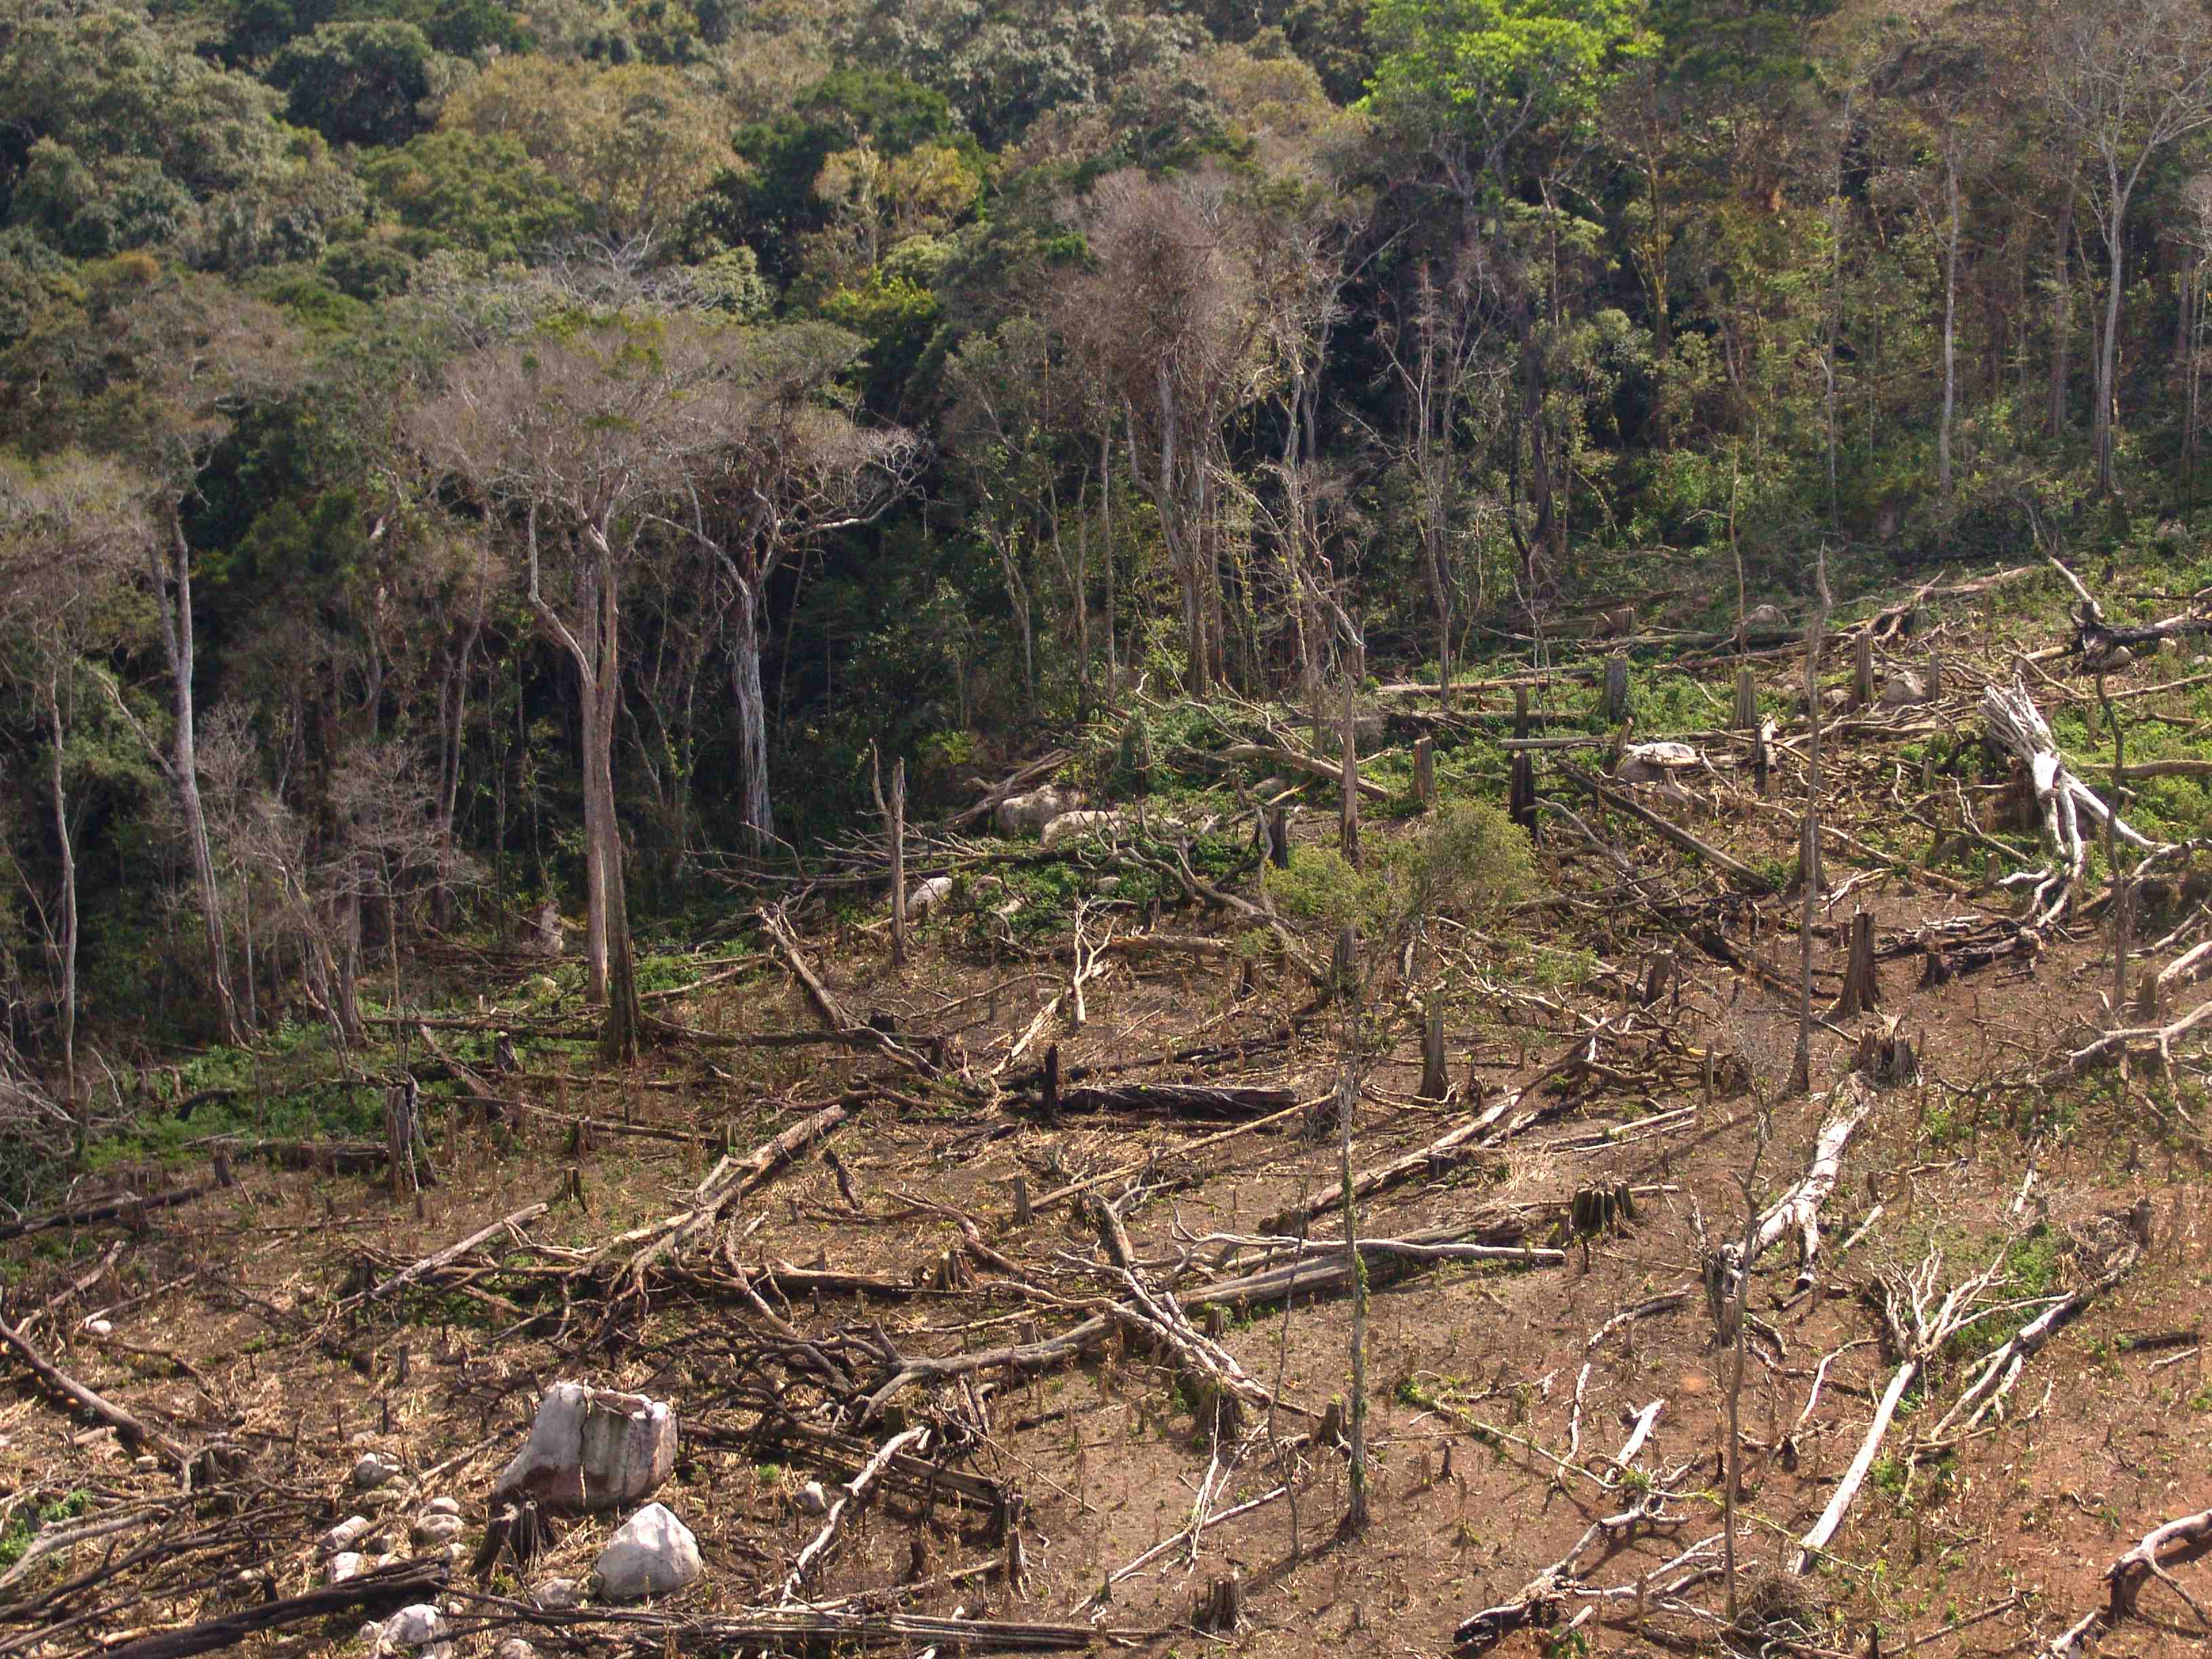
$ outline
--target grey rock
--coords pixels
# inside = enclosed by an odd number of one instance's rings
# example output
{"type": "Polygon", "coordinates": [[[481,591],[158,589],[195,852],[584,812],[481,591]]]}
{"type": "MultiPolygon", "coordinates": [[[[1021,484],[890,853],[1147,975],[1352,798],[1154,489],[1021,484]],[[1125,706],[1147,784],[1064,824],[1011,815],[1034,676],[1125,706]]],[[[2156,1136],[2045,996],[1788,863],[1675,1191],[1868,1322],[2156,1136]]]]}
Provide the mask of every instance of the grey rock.
{"type": "Polygon", "coordinates": [[[1115,811],[1099,810],[1082,810],[1060,814],[1043,827],[1040,838],[1042,850],[1052,851],[1073,841],[1086,836],[1109,833],[1121,820],[1121,815],[1115,811]]]}
{"type": "Polygon", "coordinates": [[[950,876],[936,876],[915,884],[907,893],[908,916],[910,921],[920,917],[950,896],[953,888],[953,878],[950,876]]]}
{"type": "Polygon", "coordinates": [[[376,1645],[379,1653],[419,1655],[424,1659],[448,1659],[453,1650],[451,1629],[441,1608],[432,1603],[418,1603],[404,1607],[385,1620],[378,1629],[376,1645]]]}
{"type": "Polygon", "coordinates": [[[354,1486],[367,1492],[383,1487],[400,1476],[399,1467],[373,1451],[363,1455],[354,1467],[351,1477],[354,1486]]]}
{"type": "Polygon", "coordinates": [[[1049,785],[1007,799],[999,804],[994,818],[1000,834],[1008,836],[1040,833],[1052,819],[1080,807],[1084,800],[1081,793],[1074,788],[1049,785]]]}
{"type": "Polygon", "coordinates": [[[694,1535],[668,1508],[656,1502],[640,1510],[619,1528],[597,1560],[594,1570],[602,1598],[617,1603],[675,1593],[698,1580],[704,1570],[694,1535]]]}
{"type": "Polygon", "coordinates": [[[362,1553],[351,1551],[341,1551],[331,1556],[326,1567],[326,1583],[332,1584],[341,1583],[361,1575],[367,1568],[367,1559],[362,1553]]]}
{"type": "Polygon", "coordinates": [[[354,1515],[342,1521],[322,1534],[319,1540],[319,1547],[327,1555],[352,1549],[372,1531],[374,1523],[366,1516],[354,1515]]]}
{"type": "Polygon", "coordinates": [[[1910,671],[1899,671],[1892,675],[1883,687],[1879,700],[1881,708],[1893,709],[1913,705],[1928,701],[1927,688],[1920,676],[1910,671]]]}
{"type": "Polygon", "coordinates": [[[577,1580],[563,1577],[550,1577],[540,1581],[529,1588],[528,1599],[535,1606],[543,1611],[569,1611],[580,1606],[583,1599],[581,1588],[577,1580]]]}
{"type": "Polygon", "coordinates": [[[799,1510],[809,1516],[818,1516],[824,1515],[830,1506],[823,1484],[817,1480],[810,1480],[799,1488],[794,1497],[794,1502],[799,1510]]]}
{"type": "Polygon", "coordinates": [[[426,1549],[435,1549],[452,1543],[460,1538],[466,1529],[466,1522],[459,1516],[442,1514],[423,1514],[416,1519],[410,1529],[410,1538],[415,1544],[426,1549]]]}
{"type": "Polygon", "coordinates": [[[529,1642],[519,1638],[509,1638],[501,1643],[495,1651],[495,1659],[537,1659],[536,1650],[529,1642]]]}
{"type": "Polygon", "coordinates": [[[429,1498],[422,1506],[422,1513],[428,1514],[461,1515],[463,1511],[459,1501],[450,1497],[441,1496],[429,1498]]]}

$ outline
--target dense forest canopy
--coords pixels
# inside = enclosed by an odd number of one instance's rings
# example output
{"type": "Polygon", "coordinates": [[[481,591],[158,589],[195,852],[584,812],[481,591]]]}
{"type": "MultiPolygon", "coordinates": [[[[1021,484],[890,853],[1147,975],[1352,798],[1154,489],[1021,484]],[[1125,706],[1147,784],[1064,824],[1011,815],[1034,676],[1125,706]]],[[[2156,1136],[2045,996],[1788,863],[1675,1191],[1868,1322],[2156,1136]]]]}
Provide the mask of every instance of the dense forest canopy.
{"type": "Polygon", "coordinates": [[[728,857],[772,863],[836,833],[868,799],[871,750],[908,757],[920,793],[968,779],[982,753],[1149,692],[1299,698],[1386,663],[1431,681],[1501,651],[1541,660],[1547,632],[1618,598],[1686,586],[1719,626],[1808,592],[1815,549],[1862,571],[1988,557],[2051,534],[2091,546],[2176,535],[2197,509],[2212,232],[2212,10],[2197,0],[0,0],[0,641],[10,900],[0,928],[15,1044],[72,1081],[80,1018],[151,1035],[236,1035],[290,1017],[358,1031],[363,993],[405,932],[580,908],[615,1053],[636,1042],[629,929],[680,915],[728,857]]]}

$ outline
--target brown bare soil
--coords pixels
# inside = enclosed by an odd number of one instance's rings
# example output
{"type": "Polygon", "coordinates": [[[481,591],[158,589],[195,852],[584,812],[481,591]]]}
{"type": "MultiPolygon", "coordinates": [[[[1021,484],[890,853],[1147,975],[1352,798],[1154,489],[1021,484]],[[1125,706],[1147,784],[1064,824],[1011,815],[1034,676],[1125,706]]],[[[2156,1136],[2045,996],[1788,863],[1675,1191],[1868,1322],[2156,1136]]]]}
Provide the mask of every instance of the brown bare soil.
{"type": "MultiPolygon", "coordinates": [[[[1430,1143],[1542,1078],[1462,1158],[1440,1157],[1358,1206],[1363,1239],[1461,1237],[1494,1247],[1482,1260],[1369,1260],[1370,1527],[1340,1538],[1349,1466],[1322,1422],[1347,1397],[1351,1299],[1344,1285],[1208,1303],[1194,1288],[1294,1260],[1293,1233],[1341,1240],[1339,1019],[1288,965],[1267,955],[1247,995],[1237,959],[1130,950],[1010,1054],[1070,979],[1066,939],[984,942],[965,921],[933,920],[905,969],[890,967],[881,914],[793,909],[805,957],[842,1006],[891,1026],[916,1062],[868,1047],[746,1048],[670,1037],[627,1078],[533,1058],[501,1088],[528,1105],[516,1129],[456,1103],[430,1115],[437,1187],[396,1197],[380,1176],[276,1170],[240,1155],[237,1186],[124,1223],[57,1229],[12,1243],[6,1318],[51,1363],[193,1455],[193,1482],[12,1367],[0,1415],[0,1511],[22,1551],[94,1514],[121,1523],[0,1581],[0,1654],[92,1652],[323,1583],[316,1534],[350,1512],[388,1516],[397,1556],[421,1498],[458,1498],[473,1554],[497,1475],[550,1382],[574,1376],[673,1401],[684,1445],[663,1498],[697,1533],[708,1573],[644,1624],[524,1613],[528,1583],[587,1574],[617,1516],[567,1521],[526,1573],[503,1558],[481,1582],[457,1564],[444,1601],[468,1652],[519,1633],[550,1650],[750,1650],[714,1621],[777,1603],[795,1556],[823,1525],[798,1500],[809,1480],[834,1490],[891,1433],[924,1425],[941,1480],[895,1478],[834,1544],[808,1604],[1096,1628],[1096,1643],[1155,1654],[1446,1654],[1470,1614],[1510,1603],[1604,1516],[1643,1517],[1601,1538],[1493,1648],[1499,1653],[2032,1654],[2105,1600],[2104,1568],[2156,1523],[2212,1505],[2212,1377],[2199,1340],[2212,1262],[2199,1090],[2188,1063],[2147,1056],[2026,1087],[2106,1027],[2111,945],[2089,893],[2039,949],[1925,984],[1924,940],[1980,936],[2016,911],[1971,855],[1924,866],[1932,822],[1954,795],[1990,830],[2001,784],[1923,781],[1903,751],[1919,728],[1976,733],[1973,699],[2012,644],[1967,612],[1946,621],[1948,702],[1850,726],[1830,741],[1826,809],[1835,827],[1814,956],[1826,1012],[1854,908],[1875,915],[1881,1006],[1816,1032],[1811,1097],[1790,1092],[1799,900],[1750,890],[1546,777],[1638,872],[1638,884],[1555,822],[1541,843],[1544,897],[1474,929],[1438,921],[1374,994],[1376,1044],[1361,1058],[1352,1164],[1369,1171],[1430,1143]],[[1804,1175],[1866,1030],[1887,1028],[1917,1047],[1920,1080],[1880,1091],[1820,1212],[1823,1246],[1801,1291],[1794,1232],[1759,1261],[1747,1301],[1735,1622],[1719,1548],[1734,1346],[1717,1339],[1700,1233],[1725,1241],[1804,1175]],[[1168,1292],[1272,1401],[1217,1419],[1218,1376],[1132,1319],[1077,1355],[922,1382],[868,1407],[903,1363],[1049,1340],[1131,1293],[1101,1236],[1100,1199],[1125,1223],[1141,1282],[1168,1292]],[[1835,1492],[1899,1358],[1881,1294],[1917,1270],[1938,1295],[1988,1267],[1992,1315],[1932,1355],[1835,1537],[1801,1576],[1796,1544],[1835,1492]],[[1298,1104],[1260,1120],[1103,1109],[1047,1122],[1021,1079],[1053,1044],[1067,1082],[1280,1086],[1298,1104]],[[713,1168],[842,1098],[851,1115],[635,1278],[616,1236],[684,1212],[713,1168]],[[2043,1308],[2115,1269],[2110,1284],[2026,1360],[2002,1405],[1967,1429],[1938,1429],[1987,1354],[2043,1308]],[[393,1294],[341,1308],[421,1258],[540,1200],[547,1212],[393,1294]],[[1419,1101],[1421,995],[1444,1005],[1452,1097],[1419,1101]],[[1242,1586],[1237,1629],[1194,1630],[1193,1605],[1227,1577],[1242,1586]],[[1577,1231],[1576,1195],[1626,1188],[1633,1209],[1577,1231]],[[1639,991],[1651,953],[1674,950],[1682,981],[1647,1007],[1639,991]],[[349,1472],[371,1449],[406,1473],[365,1500],[349,1472]]],[[[1652,809],[1756,869],[1787,872],[1803,784],[1799,752],[1785,748],[1766,804],[1717,735],[1714,770],[1652,809]]],[[[769,961],[653,1011],[695,1033],[819,1032],[821,1012],[771,949],[769,961]]],[[[2100,1641],[2105,1654],[2198,1653],[2209,1636],[2183,1598],[2155,1583],[2100,1641]]],[[[247,1638],[261,1652],[313,1653],[356,1642],[358,1609],[247,1638]]],[[[1170,905],[1158,933],[1237,939],[1245,918],[1170,905]]],[[[1333,842],[1334,812],[1316,785],[1294,833],[1333,842]]],[[[467,987],[497,1008],[528,972],[513,965],[467,987]]],[[[1367,826],[1370,845],[1419,830],[1409,817],[1367,826]]],[[[205,1177],[173,1168],[142,1177],[157,1189],[205,1177]]],[[[1104,911],[1123,937],[1149,918],[1104,911]]]]}

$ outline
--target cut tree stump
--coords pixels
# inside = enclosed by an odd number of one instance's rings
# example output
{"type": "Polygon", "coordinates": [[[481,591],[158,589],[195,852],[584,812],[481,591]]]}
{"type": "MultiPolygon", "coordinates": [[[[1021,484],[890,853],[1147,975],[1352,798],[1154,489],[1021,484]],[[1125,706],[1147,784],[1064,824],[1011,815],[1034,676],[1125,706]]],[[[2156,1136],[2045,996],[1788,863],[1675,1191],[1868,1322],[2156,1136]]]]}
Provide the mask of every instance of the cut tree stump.
{"type": "Polygon", "coordinates": [[[1841,993],[1835,1006],[1835,1017],[1846,1019],[1879,1008],[1880,994],[1875,963],[1872,914],[1863,910],[1856,912],[1850,920],[1846,963],[1841,993]]]}
{"type": "Polygon", "coordinates": [[[1418,1097],[1429,1101],[1443,1101],[1449,1094],[1443,1009],[1432,1004],[1425,1012],[1423,1046],[1423,1073],[1418,1097]]]}

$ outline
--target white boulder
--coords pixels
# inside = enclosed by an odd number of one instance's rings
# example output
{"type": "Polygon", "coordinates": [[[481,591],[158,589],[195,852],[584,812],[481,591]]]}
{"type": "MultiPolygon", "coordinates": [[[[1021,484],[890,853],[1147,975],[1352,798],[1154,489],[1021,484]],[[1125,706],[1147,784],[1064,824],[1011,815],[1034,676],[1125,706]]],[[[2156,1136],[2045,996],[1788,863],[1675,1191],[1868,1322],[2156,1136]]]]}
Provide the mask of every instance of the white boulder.
{"type": "Polygon", "coordinates": [[[509,1638],[501,1643],[495,1651],[495,1659],[536,1659],[536,1649],[527,1641],[520,1638],[509,1638]]]}
{"type": "Polygon", "coordinates": [[[494,1498],[527,1497],[552,1507],[574,1510],[601,1510],[625,1506],[651,1497],[672,1471],[677,1448],[677,1425],[671,1407],[641,1395],[598,1389],[577,1382],[559,1382],[549,1389],[540,1406],[528,1442],[501,1477],[494,1498]]]}
{"type": "Polygon", "coordinates": [[[1040,833],[1054,818],[1073,811],[1082,805],[1082,793],[1075,788],[1050,785],[1002,800],[996,810],[995,823],[1000,834],[1008,836],[1040,833]]]}
{"type": "Polygon", "coordinates": [[[601,1597],[611,1601],[631,1601],[673,1593],[690,1585],[702,1574],[703,1566],[694,1534],[670,1510],[657,1502],[641,1508],[618,1528],[594,1565],[601,1597]]]}
{"type": "Polygon", "coordinates": [[[1647,783],[1668,781],[1673,772],[1694,769],[1698,763],[1698,754],[1690,744],[1670,741],[1654,741],[1627,745],[1623,749],[1616,775],[1624,782],[1647,783]]]}
{"type": "Polygon", "coordinates": [[[437,1514],[459,1516],[463,1512],[458,1500],[447,1496],[429,1498],[422,1506],[422,1513],[428,1515],[437,1514]]]}
{"type": "Polygon", "coordinates": [[[574,1610],[581,1605],[583,1598],[580,1584],[574,1578],[550,1577],[540,1581],[530,1587],[527,1596],[532,1605],[542,1610],[553,1612],[574,1610]]]}
{"type": "Polygon", "coordinates": [[[403,1607],[378,1626],[375,1646],[379,1654],[415,1654],[424,1659],[448,1659],[453,1651],[452,1631],[441,1610],[434,1603],[419,1603],[403,1607]]]}
{"type": "Polygon", "coordinates": [[[1080,810],[1060,814],[1043,827],[1040,840],[1043,850],[1052,851],[1070,842],[1089,836],[1106,833],[1121,822],[1121,814],[1111,811],[1096,810],[1080,810]]]}
{"type": "Polygon", "coordinates": [[[374,1522],[367,1516],[356,1515],[347,1517],[322,1534],[319,1540],[319,1547],[325,1554],[334,1554],[353,1549],[373,1529],[374,1522]]]}
{"type": "Polygon", "coordinates": [[[1789,626],[1786,615],[1777,605],[1764,603],[1749,611],[1744,617],[1742,626],[1744,631],[1784,629],[1789,626]]]}
{"type": "Polygon", "coordinates": [[[1893,709],[1923,702],[1929,699],[1925,684],[1918,675],[1909,671],[1899,671],[1891,676],[1882,689],[1879,700],[1880,707],[1893,709]]]}
{"type": "Polygon", "coordinates": [[[799,1510],[811,1516],[819,1516],[825,1514],[829,1506],[829,1502],[824,1486],[819,1480],[810,1480],[803,1485],[795,1494],[794,1501],[799,1510]]]}
{"type": "Polygon", "coordinates": [[[351,1474],[353,1484],[365,1492],[384,1486],[399,1477],[402,1472],[398,1466],[375,1453],[372,1452],[365,1455],[356,1463],[351,1474]]]}
{"type": "Polygon", "coordinates": [[[466,1529],[466,1522],[459,1516],[439,1513],[426,1513],[417,1517],[410,1530],[412,1542],[426,1550],[441,1548],[459,1540],[466,1529]]]}
{"type": "Polygon", "coordinates": [[[909,921],[916,920],[949,897],[953,889],[952,877],[940,875],[921,881],[909,889],[907,895],[907,909],[909,921]]]}
{"type": "Polygon", "coordinates": [[[327,1563],[326,1583],[335,1585],[360,1576],[367,1568],[367,1559],[362,1553],[349,1551],[342,1551],[332,1555],[327,1563]]]}

